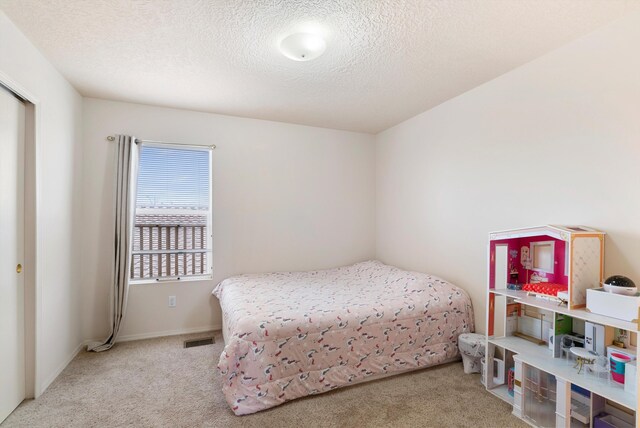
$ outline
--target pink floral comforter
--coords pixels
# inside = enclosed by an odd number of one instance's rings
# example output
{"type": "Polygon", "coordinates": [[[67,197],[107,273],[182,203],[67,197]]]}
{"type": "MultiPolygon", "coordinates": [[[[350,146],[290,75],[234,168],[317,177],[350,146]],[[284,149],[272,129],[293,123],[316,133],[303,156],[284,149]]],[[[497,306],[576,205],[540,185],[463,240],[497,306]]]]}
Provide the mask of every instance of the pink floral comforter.
{"type": "Polygon", "coordinates": [[[281,404],[288,400],[319,393],[379,376],[440,364],[458,357],[457,338],[459,334],[474,331],[471,300],[463,290],[439,278],[426,274],[404,271],[376,261],[369,261],[340,268],[308,272],[288,272],[237,276],[222,281],[213,292],[220,299],[225,325],[229,334],[225,348],[220,357],[218,368],[224,381],[223,390],[228,403],[237,415],[249,414],[281,404]]]}

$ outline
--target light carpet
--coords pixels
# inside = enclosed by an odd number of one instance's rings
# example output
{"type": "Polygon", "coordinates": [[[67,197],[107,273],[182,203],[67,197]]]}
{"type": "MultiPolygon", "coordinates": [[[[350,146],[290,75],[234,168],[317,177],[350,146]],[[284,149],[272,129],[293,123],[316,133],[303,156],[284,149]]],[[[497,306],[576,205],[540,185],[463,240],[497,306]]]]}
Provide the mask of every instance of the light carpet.
{"type": "Polygon", "coordinates": [[[256,414],[238,417],[230,410],[221,391],[221,380],[214,367],[223,347],[221,333],[215,332],[216,344],[186,349],[181,346],[185,339],[208,336],[203,333],[121,343],[109,351],[101,353],[81,352],[69,365],[40,398],[23,402],[1,426],[6,427],[112,427],[129,426],[154,427],[436,427],[527,427],[523,422],[511,415],[511,407],[485,391],[479,381],[479,375],[464,375],[461,363],[452,363],[336,390],[323,394],[296,400],[256,414]]]}

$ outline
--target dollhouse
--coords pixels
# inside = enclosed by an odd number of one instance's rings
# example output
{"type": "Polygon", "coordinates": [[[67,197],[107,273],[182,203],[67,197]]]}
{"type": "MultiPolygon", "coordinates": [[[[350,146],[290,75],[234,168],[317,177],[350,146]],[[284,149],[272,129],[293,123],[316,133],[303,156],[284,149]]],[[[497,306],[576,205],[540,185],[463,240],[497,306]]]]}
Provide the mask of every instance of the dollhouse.
{"type": "Polygon", "coordinates": [[[640,329],[640,309],[637,318],[630,320],[594,313],[587,309],[587,290],[600,289],[604,270],[604,233],[587,227],[549,225],[490,233],[487,306],[487,349],[483,369],[483,381],[488,391],[511,404],[514,415],[534,426],[547,427],[639,427],[636,363],[637,357],[637,334],[640,329]]]}

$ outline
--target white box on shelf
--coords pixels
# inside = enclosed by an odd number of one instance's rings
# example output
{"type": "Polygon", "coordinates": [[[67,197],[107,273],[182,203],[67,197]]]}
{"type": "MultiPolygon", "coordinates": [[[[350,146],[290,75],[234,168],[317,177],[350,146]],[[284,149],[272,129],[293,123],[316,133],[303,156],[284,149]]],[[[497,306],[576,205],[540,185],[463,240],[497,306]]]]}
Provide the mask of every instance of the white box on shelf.
{"type": "Polygon", "coordinates": [[[625,364],[625,381],[624,388],[625,392],[635,395],[637,394],[638,381],[637,376],[637,361],[632,361],[625,364]]]}
{"type": "Polygon", "coordinates": [[[638,313],[640,306],[640,292],[633,296],[628,296],[606,292],[603,288],[587,289],[587,308],[590,312],[632,322],[638,321],[638,313]]]}

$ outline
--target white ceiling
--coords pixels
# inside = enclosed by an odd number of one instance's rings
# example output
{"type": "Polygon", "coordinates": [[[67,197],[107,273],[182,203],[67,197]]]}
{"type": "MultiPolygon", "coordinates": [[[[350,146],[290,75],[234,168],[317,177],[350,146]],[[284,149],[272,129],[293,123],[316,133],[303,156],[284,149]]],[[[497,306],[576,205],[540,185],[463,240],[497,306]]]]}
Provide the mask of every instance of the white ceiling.
{"type": "Polygon", "coordinates": [[[481,84],[640,7],[638,0],[147,0],[0,0],[0,7],[83,95],[88,96],[349,130],[376,133],[481,84]],[[311,62],[294,62],[281,55],[276,46],[283,37],[299,30],[321,32],[327,40],[327,52],[311,62]]]}

